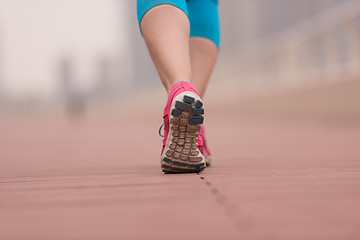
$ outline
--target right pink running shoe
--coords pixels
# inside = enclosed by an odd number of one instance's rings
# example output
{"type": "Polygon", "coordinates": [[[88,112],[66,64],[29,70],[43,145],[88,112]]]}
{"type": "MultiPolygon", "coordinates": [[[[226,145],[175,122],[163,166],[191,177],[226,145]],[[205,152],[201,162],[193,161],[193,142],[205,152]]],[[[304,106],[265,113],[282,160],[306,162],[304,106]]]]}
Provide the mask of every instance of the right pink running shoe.
{"type": "Polygon", "coordinates": [[[188,82],[181,81],[174,84],[170,91],[166,106],[164,110],[164,132],[163,147],[161,155],[161,163],[162,171],[166,173],[195,173],[203,171],[206,167],[205,158],[199,149],[200,140],[198,137],[200,129],[204,119],[204,111],[203,104],[194,86],[188,82]]]}

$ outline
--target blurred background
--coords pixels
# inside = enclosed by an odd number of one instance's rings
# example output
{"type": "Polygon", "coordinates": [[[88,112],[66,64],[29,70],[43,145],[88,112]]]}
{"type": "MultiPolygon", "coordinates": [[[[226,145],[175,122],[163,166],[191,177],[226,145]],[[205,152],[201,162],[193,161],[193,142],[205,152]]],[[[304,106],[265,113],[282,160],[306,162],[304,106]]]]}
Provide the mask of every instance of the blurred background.
{"type": "Polygon", "coordinates": [[[182,239],[201,239],[208,233],[208,239],[238,239],[248,235],[255,237],[246,239],[359,239],[359,210],[360,102],[360,0],[219,0],[221,28],[221,48],[217,64],[205,96],[207,142],[212,152],[213,164],[202,175],[162,175],[159,164],[162,140],[158,133],[167,96],[149,56],[138,27],[135,0],[0,0],[0,239],[167,239],[169,235],[182,239]],[[234,231],[241,234],[231,237],[234,231]]]}
{"type": "MultiPolygon", "coordinates": [[[[44,0],[0,0],[0,112],[2,116],[15,112],[52,111],[63,108],[81,112],[101,102],[113,103],[120,102],[134,94],[146,92],[158,96],[162,89],[154,67],[149,57],[138,28],[136,13],[136,1],[126,0],[76,0],[72,1],[44,0]]],[[[220,57],[208,91],[209,98],[216,98],[216,91],[227,92],[226,97],[247,97],[292,88],[301,88],[311,85],[323,85],[332,82],[342,82],[359,78],[360,40],[359,36],[360,16],[359,1],[341,0],[306,0],[302,1],[290,0],[228,0],[219,2],[222,36],[220,57]],[[232,94],[233,88],[242,93],[232,94]]]]}
{"type": "MultiPolygon", "coordinates": [[[[101,166],[105,164],[102,156],[108,156],[107,163],[111,166],[120,166],[132,153],[136,146],[129,147],[141,132],[142,144],[150,143],[148,147],[149,156],[157,157],[161,140],[156,131],[162,122],[162,112],[167,97],[150,58],[138,27],[136,12],[136,0],[75,0],[71,1],[49,0],[0,0],[0,136],[0,157],[3,168],[17,169],[20,163],[23,167],[47,169],[48,165],[43,163],[50,159],[53,167],[68,167],[101,166]],[[65,158],[74,165],[67,165],[65,158]]],[[[318,123],[340,123],[344,126],[352,126],[360,121],[360,1],[346,0],[228,0],[219,2],[221,26],[221,49],[216,67],[205,96],[207,116],[208,133],[216,152],[225,153],[228,145],[219,141],[219,129],[231,118],[235,124],[245,124],[246,119],[271,127],[271,123],[307,121],[318,123]]],[[[242,134],[240,125],[232,129],[232,135],[242,134]]],[[[153,166],[157,166],[157,161],[149,161],[153,166]]],[[[133,161],[132,165],[137,166],[141,162],[133,161]]]]}
{"type": "MultiPolygon", "coordinates": [[[[136,12],[136,0],[75,0],[71,1],[49,0],[0,0],[0,136],[0,158],[3,169],[18,169],[20,163],[24,167],[48,170],[49,158],[53,167],[81,168],[87,166],[123,166],[124,162],[135,167],[142,163],[138,158],[130,164],[127,160],[137,148],[133,143],[141,132],[141,144],[147,144],[149,156],[157,158],[161,139],[156,132],[162,121],[162,112],[167,97],[150,58],[138,27],[136,12]],[[102,156],[109,156],[105,162],[102,156]]],[[[272,128],[271,124],[294,123],[301,121],[325,124],[339,123],[346,127],[360,124],[360,1],[354,0],[228,0],[219,2],[221,26],[221,49],[216,67],[205,96],[207,116],[208,134],[216,153],[225,154],[229,145],[220,141],[219,129],[232,119],[235,125],[232,129],[231,136],[242,135],[240,124],[246,129],[247,120],[272,128]]],[[[151,166],[157,166],[157,161],[148,161],[151,166]]],[[[250,152],[249,156],[255,156],[257,152],[250,152]]]]}

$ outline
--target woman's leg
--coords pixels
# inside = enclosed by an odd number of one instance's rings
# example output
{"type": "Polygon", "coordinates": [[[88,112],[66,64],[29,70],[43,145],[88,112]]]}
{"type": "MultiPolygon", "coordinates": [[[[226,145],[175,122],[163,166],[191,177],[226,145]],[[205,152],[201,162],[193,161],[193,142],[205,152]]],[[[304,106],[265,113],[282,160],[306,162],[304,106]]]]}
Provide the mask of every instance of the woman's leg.
{"type": "MultiPolygon", "coordinates": [[[[192,74],[192,82],[198,91],[201,98],[203,98],[205,91],[207,85],[214,67],[217,58],[220,40],[220,32],[218,12],[218,4],[217,0],[187,0],[188,14],[190,21],[191,28],[190,37],[190,51],[192,74]]],[[[205,129],[201,124],[200,136],[203,147],[203,151],[206,161],[208,167],[211,161],[209,148],[205,136],[205,129]]]]}
{"type": "Polygon", "coordinates": [[[219,30],[217,6],[217,0],[138,0],[138,17],[141,30],[150,54],[163,84],[169,93],[169,97],[164,112],[164,120],[165,124],[163,146],[161,157],[162,168],[164,172],[200,172],[206,167],[202,144],[205,136],[200,136],[200,131],[204,113],[203,104],[199,96],[203,95],[217,57],[219,42],[219,30]],[[197,86],[188,83],[178,81],[193,81],[197,86]],[[200,89],[199,94],[195,88],[200,89]],[[192,70],[195,72],[192,78],[192,70]]]}
{"type": "Polygon", "coordinates": [[[217,59],[220,39],[219,19],[218,12],[218,5],[217,0],[187,0],[187,5],[191,28],[190,37],[190,52],[192,75],[192,82],[197,89],[201,97],[203,98],[204,93],[217,59]]]}
{"type": "Polygon", "coordinates": [[[192,82],[196,88],[201,98],[203,98],[209,80],[216,62],[218,54],[218,49],[214,43],[207,38],[197,37],[190,37],[190,52],[192,75],[192,82]]]}
{"type": "MultiPolygon", "coordinates": [[[[190,53],[189,47],[190,27],[189,20],[186,14],[186,1],[176,0],[178,1],[166,1],[178,3],[175,5],[164,4],[152,7],[145,13],[142,13],[140,25],[143,36],[150,54],[163,84],[167,91],[169,92],[172,85],[179,81],[191,81],[191,76],[190,53]]],[[[138,0],[138,8],[149,2],[152,2],[147,0],[138,0]]]]}

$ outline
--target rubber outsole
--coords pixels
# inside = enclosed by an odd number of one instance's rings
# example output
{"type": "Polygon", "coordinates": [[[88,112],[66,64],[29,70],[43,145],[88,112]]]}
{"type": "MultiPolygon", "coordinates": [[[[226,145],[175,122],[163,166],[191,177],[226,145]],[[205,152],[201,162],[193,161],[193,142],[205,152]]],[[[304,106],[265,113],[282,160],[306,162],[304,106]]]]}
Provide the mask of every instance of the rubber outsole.
{"type": "Polygon", "coordinates": [[[177,117],[180,115],[180,110],[174,108],[171,113],[172,116],[177,117]]]}
{"type": "Polygon", "coordinates": [[[184,102],[176,101],[175,106],[178,110],[181,110],[190,112],[191,111],[193,106],[192,105],[192,104],[184,102]]]}
{"type": "Polygon", "coordinates": [[[203,105],[203,103],[199,100],[198,99],[195,103],[195,107],[197,108],[201,108],[203,105]]]}
{"type": "Polygon", "coordinates": [[[198,148],[198,134],[200,130],[200,124],[202,124],[204,119],[203,115],[204,113],[203,104],[200,100],[196,100],[190,96],[184,95],[182,101],[177,100],[171,112],[170,126],[172,139],[169,145],[165,149],[165,154],[162,160],[162,171],[165,173],[197,173],[202,171],[205,169],[206,165],[205,161],[198,148]]]}
{"type": "Polygon", "coordinates": [[[192,110],[192,114],[195,114],[200,115],[204,114],[204,109],[202,108],[193,108],[192,110]]]}

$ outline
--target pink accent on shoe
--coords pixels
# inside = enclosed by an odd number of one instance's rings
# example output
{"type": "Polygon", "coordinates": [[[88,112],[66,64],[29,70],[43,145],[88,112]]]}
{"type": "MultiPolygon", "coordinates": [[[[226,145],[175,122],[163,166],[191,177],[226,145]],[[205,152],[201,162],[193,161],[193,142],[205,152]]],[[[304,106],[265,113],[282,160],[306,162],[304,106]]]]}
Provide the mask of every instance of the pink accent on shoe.
{"type": "Polygon", "coordinates": [[[205,151],[205,155],[206,154],[210,156],[211,156],[210,150],[209,150],[205,136],[205,129],[203,125],[202,124],[199,132],[200,137],[201,135],[202,145],[205,151]]]}
{"type": "MultiPolygon", "coordinates": [[[[171,88],[168,99],[166,105],[164,109],[164,113],[163,117],[164,121],[164,129],[163,148],[161,154],[163,153],[164,147],[166,143],[169,131],[169,127],[170,123],[169,124],[170,116],[170,112],[171,104],[174,98],[181,93],[186,91],[190,91],[195,93],[199,95],[195,88],[193,84],[184,81],[180,81],[180,82],[175,83],[171,88]]],[[[199,141],[200,143],[200,138],[199,141]]]]}

